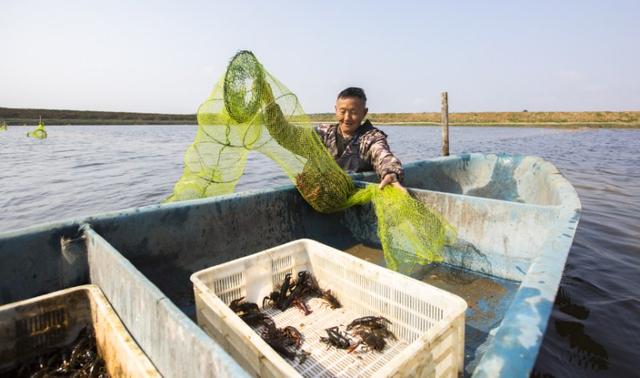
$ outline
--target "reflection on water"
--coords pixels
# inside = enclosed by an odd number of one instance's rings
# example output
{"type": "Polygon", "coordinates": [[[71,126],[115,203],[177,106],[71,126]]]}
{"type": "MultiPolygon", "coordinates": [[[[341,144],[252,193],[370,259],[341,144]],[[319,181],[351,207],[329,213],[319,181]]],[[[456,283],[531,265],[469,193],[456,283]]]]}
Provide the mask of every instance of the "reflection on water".
{"type": "Polygon", "coordinates": [[[567,294],[565,289],[561,288],[558,293],[556,300],[556,306],[558,310],[566,316],[567,320],[555,319],[555,327],[558,335],[564,338],[569,342],[571,349],[567,351],[566,358],[570,363],[582,368],[595,371],[606,370],[608,367],[608,354],[605,348],[585,333],[585,327],[581,322],[571,319],[586,320],[591,312],[585,307],[581,305],[573,303],[571,298],[567,294]]]}
{"type": "MultiPolygon", "coordinates": [[[[592,375],[637,376],[637,363],[640,359],[640,298],[640,246],[638,239],[640,230],[640,130],[562,130],[525,128],[485,128],[451,127],[450,132],[451,153],[496,152],[541,156],[556,165],[577,189],[583,208],[582,216],[561,282],[562,296],[558,295],[534,371],[533,376],[587,376],[592,375]]],[[[170,193],[173,185],[181,175],[184,152],[195,136],[196,126],[140,126],[132,127],[110,126],[48,126],[49,139],[39,140],[25,137],[27,128],[11,127],[0,136],[0,232],[73,217],[158,203],[170,193]]],[[[388,135],[392,149],[405,163],[439,155],[440,129],[436,127],[404,127],[382,127],[388,135]]],[[[238,190],[271,187],[288,183],[288,179],[273,162],[258,154],[250,154],[246,172],[238,184],[238,190]]],[[[440,284],[441,273],[435,272],[433,282],[440,284]]]]}

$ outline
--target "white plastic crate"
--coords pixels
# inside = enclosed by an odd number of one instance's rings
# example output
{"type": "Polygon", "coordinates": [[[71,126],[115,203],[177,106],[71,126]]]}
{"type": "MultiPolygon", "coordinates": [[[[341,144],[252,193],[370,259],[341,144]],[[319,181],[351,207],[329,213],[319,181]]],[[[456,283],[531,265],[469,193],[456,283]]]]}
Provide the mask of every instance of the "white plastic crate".
{"type": "Polygon", "coordinates": [[[160,377],[159,372],[129,334],[100,289],[94,285],[84,285],[0,306],[0,372],[14,368],[20,362],[71,344],[83,328],[91,326],[94,331],[98,350],[105,362],[105,367],[110,375],[116,377],[160,377]]]}
{"type": "Polygon", "coordinates": [[[309,239],[301,239],[252,255],[194,273],[191,277],[194,287],[198,324],[224,347],[250,372],[258,376],[367,376],[381,377],[394,376],[416,376],[457,377],[463,370],[465,301],[457,296],[414,279],[367,262],[343,252],[309,239]],[[283,312],[274,309],[266,311],[274,320],[279,328],[293,324],[304,336],[303,349],[311,354],[304,363],[289,361],[280,356],[250,327],[241,320],[228,306],[232,300],[243,297],[262,306],[262,299],[282,283],[287,272],[294,276],[301,270],[308,270],[316,277],[321,288],[330,289],[342,304],[344,308],[332,310],[317,297],[308,301],[313,313],[307,316],[295,307],[283,312]],[[381,352],[352,352],[330,348],[319,342],[320,336],[326,336],[324,329],[341,324],[341,330],[355,318],[368,315],[383,316],[392,321],[391,330],[398,337],[397,341],[387,340],[387,347],[381,352]]]}

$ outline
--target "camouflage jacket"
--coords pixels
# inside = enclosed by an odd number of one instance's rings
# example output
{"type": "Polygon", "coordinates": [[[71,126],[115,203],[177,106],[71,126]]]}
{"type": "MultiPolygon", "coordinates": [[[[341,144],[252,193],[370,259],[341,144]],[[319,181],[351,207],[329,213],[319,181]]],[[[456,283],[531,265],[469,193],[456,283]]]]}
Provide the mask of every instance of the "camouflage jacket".
{"type": "Polygon", "coordinates": [[[386,175],[390,173],[396,173],[400,182],[403,178],[403,169],[400,160],[393,155],[387,143],[387,136],[384,132],[374,127],[367,119],[356,131],[355,135],[351,139],[346,141],[346,146],[340,157],[337,144],[338,124],[324,124],[316,127],[316,131],[319,135],[331,154],[339,165],[347,172],[358,172],[374,170],[381,180],[386,175]]]}

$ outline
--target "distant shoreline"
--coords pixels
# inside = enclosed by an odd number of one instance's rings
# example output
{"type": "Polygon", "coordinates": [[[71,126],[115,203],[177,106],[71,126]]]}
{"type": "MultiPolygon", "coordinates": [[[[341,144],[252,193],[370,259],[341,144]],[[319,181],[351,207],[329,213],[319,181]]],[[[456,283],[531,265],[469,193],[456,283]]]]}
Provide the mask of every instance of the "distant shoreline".
{"type": "MultiPolygon", "coordinates": [[[[640,111],[610,112],[493,112],[449,113],[449,126],[508,127],[543,127],[566,128],[640,128],[640,111]]],[[[36,125],[41,115],[46,125],[197,125],[196,114],[174,114],[86,111],[41,109],[0,108],[0,122],[5,121],[9,126],[24,125],[36,125]]],[[[394,126],[411,125],[440,126],[440,113],[431,112],[429,113],[371,113],[368,117],[373,123],[394,126]]],[[[320,114],[309,114],[309,122],[314,123],[336,122],[332,113],[322,113],[320,114]]]]}

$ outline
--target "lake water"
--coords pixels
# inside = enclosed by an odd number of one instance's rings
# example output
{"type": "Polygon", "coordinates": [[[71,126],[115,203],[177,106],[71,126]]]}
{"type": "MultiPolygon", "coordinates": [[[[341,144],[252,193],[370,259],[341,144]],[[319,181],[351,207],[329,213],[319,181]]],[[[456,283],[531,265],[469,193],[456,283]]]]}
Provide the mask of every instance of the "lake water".
{"type": "MultiPolygon", "coordinates": [[[[524,128],[485,128],[453,127],[451,131],[451,153],[485,152],[490,153],[500,152],[540,156],[556,165],[577,189],[583,208],[582,217],[568,258],[559,293],[534,371],[533,376],[637,376],[640,357],[640,155],[640,130],[571,130],[524,128]]],[[[8,131],[0,132],[0,233],[42,223],[80,217],[97,213],[158,203],[170,193],[173,185],[182,173],[182,155],[195,136],[196,126],[48,126],[49,138],[45,140],[26,138],[26,127],[10,127],[8,131]]],[[[436,127],[381,127],[388,134],[391,147],[404,163],[440,155],[440,129],[436,127]]],[[[238,185],[238,190],[271,187],[289,182],[277,166],[260,155],[250,155],[247,171],[238,185]]]]}

